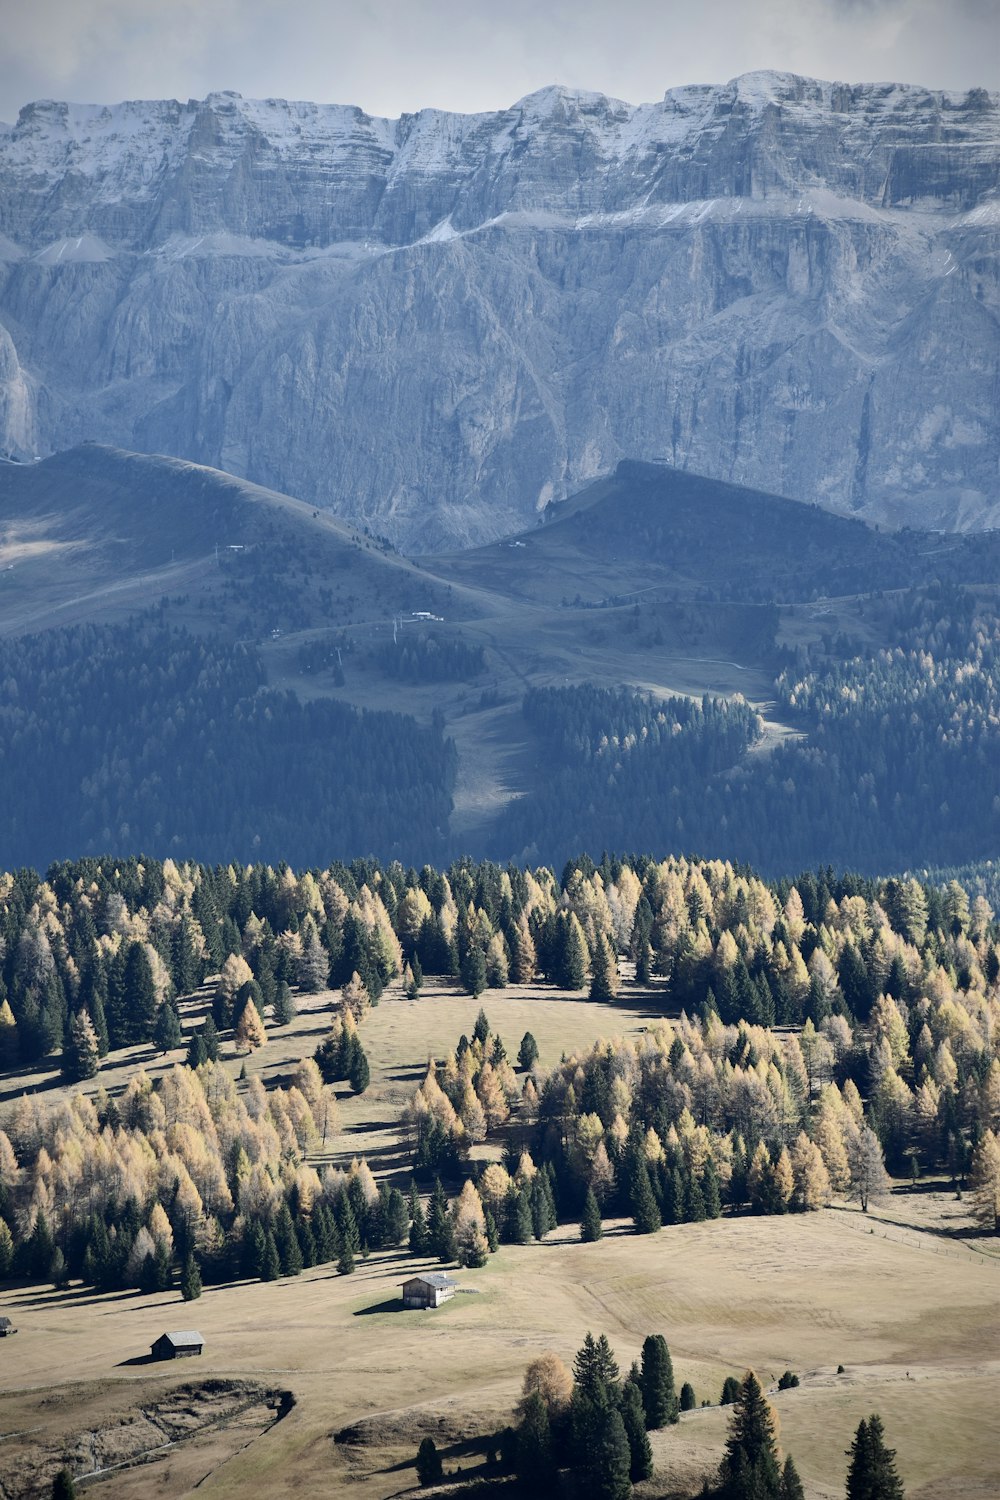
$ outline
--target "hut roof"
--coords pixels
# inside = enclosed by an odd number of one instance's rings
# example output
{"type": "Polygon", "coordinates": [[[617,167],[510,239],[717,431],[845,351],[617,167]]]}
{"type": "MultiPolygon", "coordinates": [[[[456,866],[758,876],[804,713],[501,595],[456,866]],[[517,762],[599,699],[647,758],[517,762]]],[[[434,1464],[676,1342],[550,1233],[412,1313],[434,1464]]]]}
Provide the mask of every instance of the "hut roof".
{"type": "Polygon", "coordinates": [[[164,1333],[160,1336],[176,1346],[188,1346],[194,1344],[204,1344],[204,1337],[197,1331],[189,1330],[187,1331],[177,1331],[164,1333]]]}
{"type": "Polygon", "coordinates": [[[445,1288],[456,1285],[455,1280],[443,1272],[431,1272],[419,1274],[407,1279],[404,1285],[414,1281],[422,1282],[436,1288],[445,1288]]]}

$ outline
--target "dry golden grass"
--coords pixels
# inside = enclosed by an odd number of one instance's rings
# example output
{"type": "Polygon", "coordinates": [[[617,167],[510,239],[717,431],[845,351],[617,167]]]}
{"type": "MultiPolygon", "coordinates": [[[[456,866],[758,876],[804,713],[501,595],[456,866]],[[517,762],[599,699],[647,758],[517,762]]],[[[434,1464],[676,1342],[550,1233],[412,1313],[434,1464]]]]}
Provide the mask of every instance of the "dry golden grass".
{"type": "MultiPolygon", "coordinates": [[[[21,1332],[2,1349],[0,1418],[5,1433],[43,1423],[70,1436],[89,1424],[95,1401],[124,1407],[194,1375],[249,1379],[294,1392],[297,1406],[264,1434],[219,1431],[172,1449],[152,1467],[115,1473],[99,1486],[108,1497],[185,1496],[235,1497],[247,1488],[274,1497],[345,1493],[380,1500],[414,1485],[413,1457],[423,1432],[436,1433],[449,1469],[477,1462],[459,1439],[487,1433],[508,1421],[527,1360],[549,1347],[569,1361],[588,1329],[607,1332],[625,1368],[650,1330],[667,1335],[679,1383],[690,1379],[700,1398],[717,1399],[724,1377],[752,1365],[768,1384],[789,1367],[802,1377],[801,1388],[775,1396],[785,1441],[814,1500],[842,1495],[846,1450],[860,1417],[881,1412],[911,1500],[986,1496],[1000,1464],[990,1413],[1000,1367],[1000,1266],[939,1235],[948,1195],[900,1194],[873,1224],[851,1208],[779,1219],[742,1219],[671,1228],[644,1238],[617,1224],[598,1245],[581,1245],[568,1225],[537,1246],[506,1247],[481,1271],[461,1273],[461,1284],[478,1290],[428,1314],[394,1309],[399,1282],[415,1265],[404,1253],[376,1253],[345,1279],[324,1266],[287,1281],[208,1288],[199,1303],[185,1307],[176,1294],[107,1296],[23,1290],[6,1299],[21,1332]],[[204,1358],[177,1366],[123,1366],[165,1329],[194,1323],[207,1338],[204,1358]],[[361,1423],[360,1442],[334,1443],[334,1433],[361,1423]]],[[[363,1021],[363,1038],[374,1068],[372,1088],[362,1099],[343,1098],[338,1156],[373,1148],[387,1168],[399,1165],[395,1130],[386,1129],[431,1054],[439,1055],[473,1024],[480,1004],[438,986],[416,1005],[392,996],[363,1021]]],[[[651,1024],[643,1006],[598,1007],[538,990],[485,996],[486,1011],[513,1054],[525,1029],[532,1029],[548,1062],[603,1035],[651,1024]]],[[[658,1473],[649,1494],[692,1493],[720,1457],[727,1415],[717,1408],[696,1411],[654,1441],[658,1473]]],[[[268,1043],[249,1065],[277,1075],[312,1044],[326,1017],[313,1011],[268,1043]]]]}

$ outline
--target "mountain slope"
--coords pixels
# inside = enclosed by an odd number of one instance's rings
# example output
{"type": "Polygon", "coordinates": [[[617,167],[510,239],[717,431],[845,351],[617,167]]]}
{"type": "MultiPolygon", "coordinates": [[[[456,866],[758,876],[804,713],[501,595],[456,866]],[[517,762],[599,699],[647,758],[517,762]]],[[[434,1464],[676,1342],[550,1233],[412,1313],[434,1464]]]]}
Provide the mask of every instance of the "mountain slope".
{"type": "Polygon", "coordinates": [[[370,614],[441,607],[445,594],[384,543],[297,500],[202,466],[158,455],[143,455],[88,443],[33,465],[0,464],[0,635],[55,625],[118,618],[172,596],[174,618],[202,629],[260,637],[271,630],[300,629],[370,614]]]}
{"type": "Polygon", "coordinates": [[[450,116],[433,110],[387,122],[348,108],[213,96],[202,102],[29,106],[0,142],[0,445],[31,454],[88,438],[183,454],[366,521],[413,552],[499,537],[629,455],[666,457],[677,466],[884,521],[961,528],[996,520],[998,329],[998,99],[978,90],[963,97],[898,86],[842,86],[765,73],[717,87],[673,90],[658,104],[634,106],[600,96],[549,88],[496,115],[450,116]]]}
{"type": "Polygon", "coordinates": [[[911,529],[887,533],[814,506],[798,505],[774,495],[673,469],[670,465],[622,461],[613,473],[545,512],[546,522],[504,542],[428,560],[435,573],[525,600],[603,605],[657,598],[792,602],[922,584],[932,580],[991,583],[1000,575],[1000,531],[949,537],[911,529]]]}
{"type": "Polygon", "coordinates": [[[0,825],[0,854],[15,865],[79,851],[196,853],[212,860],[351,858],[360,849],[416,863],[443,849],[566,856],[591,836],[606,847],[694,847],[759,859],[780,870],[836,855],[863,868],[990,857],[996,847],[999,535],[885,534],[811,506],[653,465],[629,463],[557,507],[548,523],[475,552],[411,562],[307,505],[189,463],[86,445],[30,467],[0,463],[0,765],[8,795],[0,825]]]}

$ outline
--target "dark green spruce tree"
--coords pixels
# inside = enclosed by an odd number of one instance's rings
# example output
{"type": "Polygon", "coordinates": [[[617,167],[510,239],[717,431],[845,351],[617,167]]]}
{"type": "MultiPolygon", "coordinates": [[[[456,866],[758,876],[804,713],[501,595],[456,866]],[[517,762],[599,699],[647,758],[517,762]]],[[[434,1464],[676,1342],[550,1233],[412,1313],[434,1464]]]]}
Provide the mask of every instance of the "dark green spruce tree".
{"type": "Polygon", "coordinates": [[[781,1477],[780,1500],[806,1500],[802,1483],[793,1460],[790,1456],[786,1458],[781,1477]]]}
{"type": "Polygon", "coordinates": [[[885,1445],[884,1430],[879,1414],[873,1414],[866,1420],[861,1420],[848,1454],[850,1460],[847,1477],[846,1500],[904,1500],[903,1485],[896,1469],[896,1452],[885,1445]]]}
{"type": "Polygon", "coordinates": [[[554,1482],[556,1470],[550,1421],[545,1401],[537,1391],[533,1391],[523,1403],[522,1418],[516,1433],[515,1460],[517,1475],[524,1489],[531,1494],[542,1494],[554,1482]]]}
{"type": "Polygon", "coordinates": [[[624,1421],[618,1409],[611,1404],[597,1408],[595,1428],[591,1445],[591,1458],[585,1474],[586,1493],[590,1500],[629,1500],[632,1488],[630,1474],[632,1458],[624,1421]]]}
{"type": "Polygon", "coordinates": [[[731,1416],[724,1457],[720,1469],[720,1495],[726,1500],[780,1500],[781,1478],[774,1415],[754,1372],[748,1369],[744,1378],[731,1416]]]}
{"type": "Polygon", "coordinates": [[[630,1478],[634,1484],[651,1477],[653,1471],[652,1451],[647,1434],[643,1399],[639,1386],[630,1378],[623,1387],[620,1409],[630,1451],[630,1478]]]}
{"type": "Polygon", "coordinates": [[[440,1483],[443,1477],[443,1470],[442,1461],[433,1439],[428,1436],[422,1439],[418,1449],[415,1464],[418,1479],[421,1486],[428,1487],[440,1483]]]}
{"type": "Polygon", "coordinates": [[[186,1302],[197,1300],[202,1294],[202,1281],[197,1260],[193,1253],[189,1251],[184,1262],[180,1286],[182,1298],[186,1302]]]}
{"type": "Polygon", "coordinates": [[[662,1334],[647,1335],[642,1347],[640,1382],[646,1425],[649,1430],[656,1430],[678,1421],[679,1405],[675,1389],[673,1368],[668,1346],[662,1334]]]}
{"type": "Polygon", "coordinates": [[[591,1243],[601,1239],[603,1234],[602,1220],[599,1205],[592,1188],[588,1187],[585,1198],[583,1214],[580,1229],[580,1237],[583,1242],[591,1243]]]}
{"type": "Polygon", "coordinates": [[[641,1153],[636,1151],[633,1156],[629,1172],[629,1203],[636,1230],[640,1234],[654,1233],[661,1228],[661,1217],[651,1185],[647,1165],[641,1153]]]}

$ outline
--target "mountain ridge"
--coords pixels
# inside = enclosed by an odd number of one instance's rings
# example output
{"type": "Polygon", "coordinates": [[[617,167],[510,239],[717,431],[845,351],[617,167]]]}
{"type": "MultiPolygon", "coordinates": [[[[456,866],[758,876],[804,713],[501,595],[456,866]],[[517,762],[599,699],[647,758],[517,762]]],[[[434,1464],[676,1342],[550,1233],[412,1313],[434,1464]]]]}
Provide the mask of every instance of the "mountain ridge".
{"type": "Polygon", "coordinates": [[[671,90],[660,103],[633,106],[599,95],[550,87],[498,113],[462,117],[430,110],[384,122],[351,107],[243,100],[237,95],[109,106],[29,105],[0,140],[0,449],[30,456],[89,438],[203,462],[367,523],[411,552],[474,544],[516,531],[534,515],[626,457],[666,454],[676,466],[894,524],[974,528],[996,520],[999,444],[992,399],[998,375],[1000,98],[977,89],[962,96],[901,85],[838,85],[765,72],[720,85],[671,90]]]}

